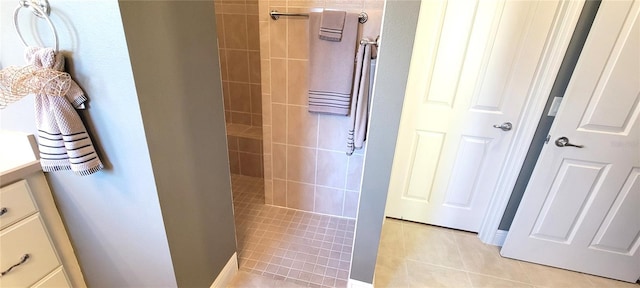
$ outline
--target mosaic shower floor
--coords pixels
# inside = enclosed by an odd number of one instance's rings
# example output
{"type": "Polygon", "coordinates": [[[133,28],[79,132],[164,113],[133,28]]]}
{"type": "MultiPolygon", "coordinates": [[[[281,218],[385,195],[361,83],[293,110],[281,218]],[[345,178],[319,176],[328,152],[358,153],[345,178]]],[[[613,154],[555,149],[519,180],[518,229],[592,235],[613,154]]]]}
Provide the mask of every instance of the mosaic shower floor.
{"type": "Polygon", "coordinates": [[[355,220],[301,211],[264,204],[264,179],[232,174],[232,187],[240,270],[299,285],[305,287],[346,287],[349,271],[355,224],[355,220]]]}

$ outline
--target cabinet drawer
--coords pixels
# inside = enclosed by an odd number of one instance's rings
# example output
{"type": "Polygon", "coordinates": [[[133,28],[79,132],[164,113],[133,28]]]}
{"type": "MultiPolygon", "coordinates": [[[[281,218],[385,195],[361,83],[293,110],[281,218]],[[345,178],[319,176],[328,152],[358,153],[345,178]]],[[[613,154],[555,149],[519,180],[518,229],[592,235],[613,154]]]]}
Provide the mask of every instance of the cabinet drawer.
{"type": "Polygon", "coordinates": [[[60,265],[60,264],[42,224],[39,214],[35,214],[20,222],[5,229],[0,232],[0,271],[5,271],[13,265],[19,263],[24,254],[28,254],[30,258],[22,264],[14,268],[9,272],[0,278],[0,287],[29,287],[47,275],[60,265]]]}
{"type": "Polygon", "coordinates": [[[60,267],[48,275],[43,279],[31,287],[36,288],[36,287],[41,288],[66,288],[71,287],[67,279],[62,267],[60,267]]]}
{"type": "Polygon", "coordinates": [[[0,209],[4,208],[6,212],[0,212],[0,229],[4,229],[8,226],[17,222],[36,212],[37,209],[31,197],[27,183],[24,179],[16,183],[0,188],[0,209]]]}

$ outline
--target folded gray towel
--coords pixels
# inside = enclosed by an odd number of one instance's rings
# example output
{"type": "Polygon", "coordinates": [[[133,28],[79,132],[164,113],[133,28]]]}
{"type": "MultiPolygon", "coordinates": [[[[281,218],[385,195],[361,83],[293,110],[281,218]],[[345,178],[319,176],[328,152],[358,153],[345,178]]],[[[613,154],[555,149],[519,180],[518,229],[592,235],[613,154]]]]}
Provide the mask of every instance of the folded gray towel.
{"type": "Polygon", "coordinates": [[[339,42],[341,41],[342,37],[346,14],[346,11],[327,10],[323,10],[321,18],[321,22],[319,30],[319,38],[323,40],[339,42]]]}
{"type": "MultiPolygon", "coordinates": [[[[341,42],[322,41],[317,37],[309,37],[309,111],[314,112],[334,114],[345,116],[349,114],[354,66],[356,42],[358,26],[358,14],[352,13],[347,13],[341,42]]],[[[310,13],[309,28],[310,35],[315,35],[320,27],[321,13],[317,12],[310,13]]]]}

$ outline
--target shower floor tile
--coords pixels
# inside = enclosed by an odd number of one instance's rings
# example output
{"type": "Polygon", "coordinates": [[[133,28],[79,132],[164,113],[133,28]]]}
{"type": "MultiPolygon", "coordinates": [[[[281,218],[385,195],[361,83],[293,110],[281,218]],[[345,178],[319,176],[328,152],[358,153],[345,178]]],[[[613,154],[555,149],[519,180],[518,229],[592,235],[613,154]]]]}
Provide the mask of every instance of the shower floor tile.
{"type": "Polygon", "coordinates": [[[232,187],[240,270],[258,274],[278,280],[283,280],[307,287],[346,287],[348,278],[355,225],[355,220],[272,206],[264,204],[264,179],[232,174],[232,187]]]}

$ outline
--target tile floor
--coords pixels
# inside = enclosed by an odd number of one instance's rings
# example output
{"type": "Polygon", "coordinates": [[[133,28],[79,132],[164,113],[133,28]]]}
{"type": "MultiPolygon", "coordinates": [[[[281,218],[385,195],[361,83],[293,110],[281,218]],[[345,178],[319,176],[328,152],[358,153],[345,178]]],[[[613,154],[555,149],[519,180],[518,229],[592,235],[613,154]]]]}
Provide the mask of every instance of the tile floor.
{"type": "Polygon", "coordinates": [[[540,265],[503,258],[499,254],[499,247],[485,244],[477,238],[477,234],[387,218],[384,222],[374,281],[376,287],[555,287],[559,288],[578,287],[619,287],[640,288],[640,285],[617,281],[540,265]]]}
{"type": "MultiPolygon", "coordinates": [[[[341,218],[264,205],[263,179],[237,175],[232,175],[240,270],[229,287],[346,287],[355,221],[341,218]]],[[[374,281],[376,287],[547,287],[560,288],[585,287],[602,288],[615,287],[640,288],[639,285],[503,258],[499,254],[499,247],[484,244],[478,239],[476,234],[388,218],[384,222],[374,281]]]]}
{"type": "MultiPolygon", "coordinates": [[[[232,182],[234,201],[234,211],[236,223],[240,270],[265,276],[276,281],[282,280],[305,287],[346,287],[348,277],[355,224],[355,220],[306,212],[264,204],[264,179],[232,174],[232,182]]],[[[269,286],[252,286],[256,287],[271,287],[269,286]]]]}

